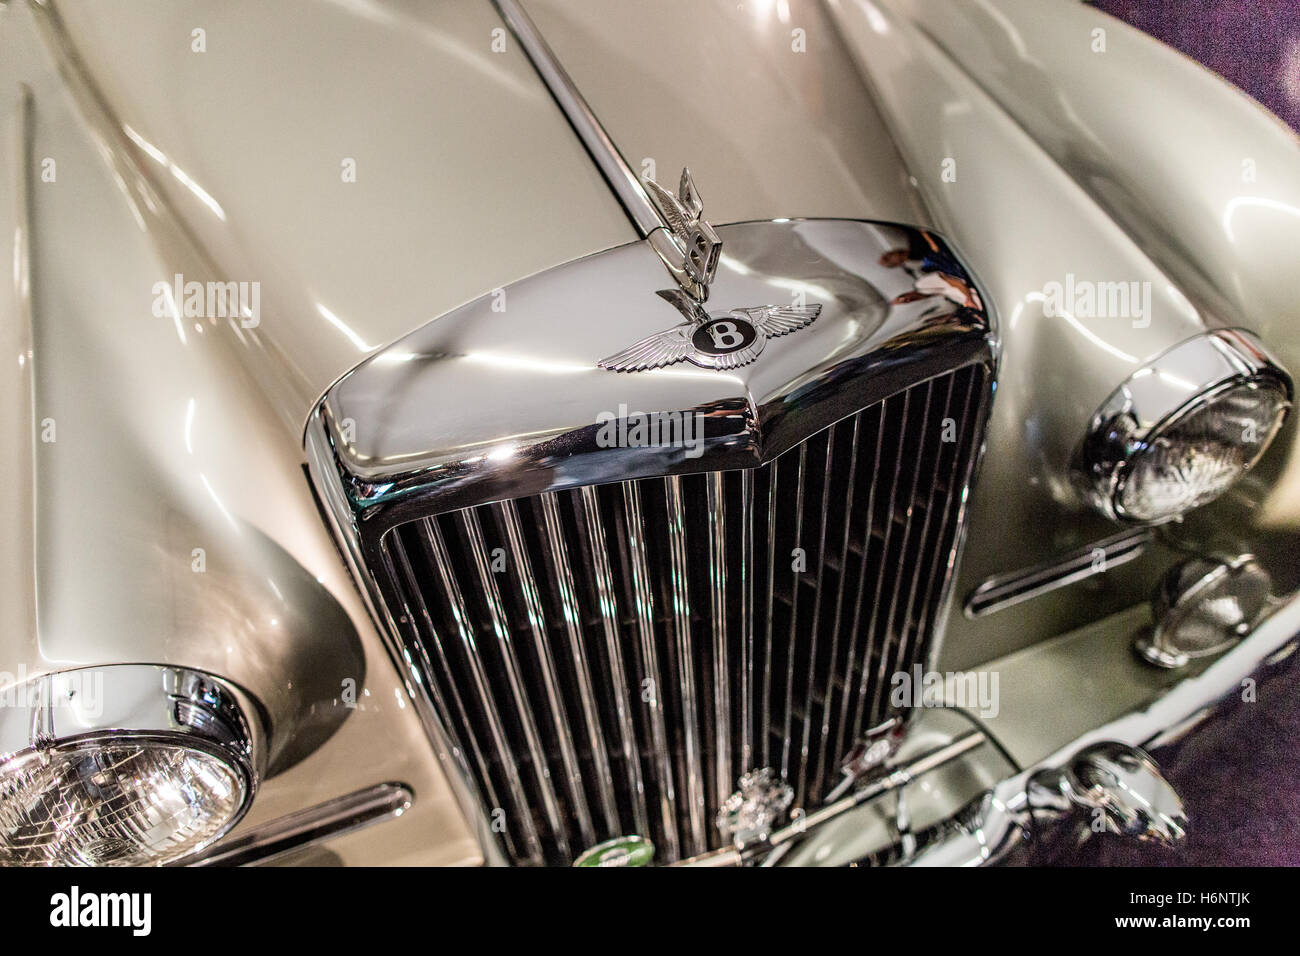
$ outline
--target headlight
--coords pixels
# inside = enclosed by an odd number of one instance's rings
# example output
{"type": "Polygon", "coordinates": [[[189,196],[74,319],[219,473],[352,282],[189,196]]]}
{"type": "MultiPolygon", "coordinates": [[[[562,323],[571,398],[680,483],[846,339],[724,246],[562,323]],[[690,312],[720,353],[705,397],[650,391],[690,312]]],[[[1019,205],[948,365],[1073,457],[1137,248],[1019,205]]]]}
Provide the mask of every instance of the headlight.
{"type": "Polygon", "coordinates": [[[1078,468],[1086,496],[1104,515],[1145,524],[1169,519],[1215,499],[1245,473],[1264,452],[1282,424],[1293,395],[1291,379],[1250,332],[1223,330],[1200,335],[1170,350],[1136,372],[1108,398],[1093,419],[1079,455],[1078,468]]]}
{"type": "Polygon", "coordinates": [[[58,672],[3,691],[0,732],[0,865],[140,865],[168,863],[203,849],[232,828],[246,811],[256,785],[254,727],[246,717],[247,699],[233,687],[203,673],[175,668],[126,665],[58,672]]]}

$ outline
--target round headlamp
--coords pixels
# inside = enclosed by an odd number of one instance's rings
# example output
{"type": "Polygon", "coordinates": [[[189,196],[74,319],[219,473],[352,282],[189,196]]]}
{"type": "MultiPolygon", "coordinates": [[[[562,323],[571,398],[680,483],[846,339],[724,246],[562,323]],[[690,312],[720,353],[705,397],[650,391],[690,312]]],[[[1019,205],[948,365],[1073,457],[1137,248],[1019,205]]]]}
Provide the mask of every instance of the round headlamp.
{"type": "Polygon", "coordinates": [[[1216,330],[1180,344],[1137,371],[1112,394],[1095,415],[1080,450],[1077,466],[1086,497],[1106,516],[1136,523],[1153,523],[1173,518],[1216,498],[1241,477],[1262,455],[1282,424],[1293,398],[1292,380],[1252,334],[1238,330],[1216,330]]]}
{"type": "Polygon", "coordinates": [[[145,865],[171,863],[201,850],[229,831],[246,812],[257,782],[253,761],[259,749],[248,699],[234,687],[207,674],[185,669],[136,665],[61,671],[0,691],[4,706],[0,710],[0,865],[145,865]]]}

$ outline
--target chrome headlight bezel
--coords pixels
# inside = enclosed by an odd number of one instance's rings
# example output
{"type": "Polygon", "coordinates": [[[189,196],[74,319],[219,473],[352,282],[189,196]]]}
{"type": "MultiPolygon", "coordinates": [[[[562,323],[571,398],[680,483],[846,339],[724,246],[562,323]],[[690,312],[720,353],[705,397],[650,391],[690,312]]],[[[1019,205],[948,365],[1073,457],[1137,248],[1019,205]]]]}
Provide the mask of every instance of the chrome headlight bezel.
{"type": "MultiPolygon", "coordinates": [[[[146,751],[181,751],[206,761],[216,761],[237,787],[237,805],[202,839],[143,860],[123,858],[122,862],[172,864],[202,851],[234,828],[248,811],[265,767],[265,738],[259,710],[248,695],[230,683],[198,670],[156,665],[109,665],[52,672],[0,691],[5,706],[0,707],[0,774],[10,774],[35,761],[139,747],[146,751]]],[[[45,859],[34,853],[14,854],[6,844],[6,834],[0,831],[0,856],[10,864],[72,864],[87,862],[74,850],[45,859]]],[[[52,826],[71,826],[71,821],[53,821],[52,826]]]]}
{"type": "Polygon", "coordinates": [[[1233,392],[1256,390],[1282,400],[1281,412],[1258,439],[1236,479],[1253,467],[1278,432],[1295,397],[1292,379],[1254,334],[1244,330],[1231,329],[1211,331],[1176,345],[1137,370],[1109,396],[1093,417],[1074,461],[1075,480],[1085,499],[1105,517],[1131,524],[1156,524],[1176,518],[1217,498],[1222,490],[1162,515],[1133,514],[1124,504],[1125,489],[1141,459],[1150,452],[1156,440],[1233,392]]]}

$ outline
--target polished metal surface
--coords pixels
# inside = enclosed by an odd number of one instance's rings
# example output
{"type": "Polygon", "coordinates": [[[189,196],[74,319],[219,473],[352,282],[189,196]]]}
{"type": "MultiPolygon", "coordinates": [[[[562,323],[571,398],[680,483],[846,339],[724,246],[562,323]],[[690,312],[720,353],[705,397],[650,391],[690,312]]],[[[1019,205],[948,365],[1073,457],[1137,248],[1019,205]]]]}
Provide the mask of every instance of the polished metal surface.
{"type": "Polygon", "coordinates": [[[1136,640],[1135,649],[1142,658],[1153,665],[1166,668],[1182,667],[1192,660],[1217,654],[1252,631],[1275,604],[1270,577],[1252,554],[1227,557],[1192,558],[1179,563],[1167,573],[1152,599],[1154,625],[1136,640]]]}
{"type": "MultiPolygon", "coordinates": [[[[9,686],[0,691],[0,768],[49,759],[52,753],[84,755],[91,768],[97,751],[118,747],[173,747],[215,758],[231,773],[236,794],[230,816],[202,840],[205,847],[233,828],[245,814],[266,771],[266,737],[259,708],[243,691],[209,674],[175,667],[124,664],[58,671],[9,686]]],[[[114,858],[113,844],[152,839],[166,841],[169,817],[156,820],[157,834],[127,835],[116,830],[137,825],[137,812],[120,804],[126,791],[119,791],[109,773],[92,783],[78,781],[74,786],[89,805],[80,810],[78,802],[63,795],[51,799],[67,818],[39,816],[38,820],[6,821],[7,832],[0,834],[0,855],[10,863],[46,863],[44,844],[49,843],[49,859],[67,863],[56,853],[61,830],[94,827],[93,834],[66,834],[72,846],[102,844],[106,861],[114,858]]],[[[22,799],[12,778],[6,782],[7,798],[12,806],[22,799]]]]}
{"type": "Polygon", "coordinates": [[[1034,567],[998,575],[983,582],[965,599],[964,612],[968,617],[977,618],[1000,611],[1054,590],[1074,584],[1107,572],[1139,557],[1152,539],[1153,531],[1144,528],[1125,531],[1097,541],[1034,567]]]}
{"type": "MultiPolygon", "coordinates": [[[[1176,839],[1183,827],[1176,798],[1150,778],[1141,756],[1130,752],[1134,749],[1153,750],[1176,743],[1225,706],[1240,704],[1243,681],[1256,679],[1263,669],[1294,652],[1295,636],[1300,630],[1300,596],[1291,595],[1239,642],[1205,668],[1173,682],[1140,705],[1084,732],[1025,770],[998,783],[938,829],[912,862],[916,865],[971,866],[1024,859],[1048,833],[1035,834],[1035,809],[1049,826],[1064,822],[1092,830],[1072,812],[1062,816],[1061,787],[1032,788],[1032,780],[1051,780],[1078,763],[1080,756],[1106,752],[1130,753],[1119,768],[1094,767],[1086,770],[1087,786],[1113,787],[1133,774],[1144,789],[1137,790],[1151,805],[1149,810],[1115,801],[1113,793],[1104,796],[1112,805],[1098,804],[1107,826],[1127,823],[1140,833],[1148,825],[1154,828],[1148,835],[1156,839],[1176,839]]],[[[1066,827],[1068,833],[1078,835],[1083,831],[1066,827]]]]}
{"type": "Polygon", "coordinates": [[[937,236],[897,225],[829,220],[737,224],[718,228],[726,247],[709,300],[722,310],[800,296],[822,309],[816,322],[767,351],[753,365],[731,371],[662,369],[632,376],[614,375],[598,366],[600,358],[626,346],[628,338],[661,331],[675,310],[656,294],[663,286],[663,266],[645,242],[621,246],[514,283],[503,290],[508,308],[493,307],[499,297],[487,294],[402,339],[346,375],[321,402],[306,438],[341,481],[347,508],[370,525],[396,523],[409,499],[418,498],[417,514],[551,490],[669,472],[751,467],[780,453],[808,435],[914,382],[991,353],[988,319],[956,259],[937,236]],[[704,415],[698,442],[620,443],[614,428],[620,418],[681,412],[681,427],[691,428],[696,411],[704,415]],[[951,276],[941,289],[918,293],[918,283],[933,275],[951,276]],[[474,415],[463,414],[463,397],[474,395],[474,415]]]}
{"type": "Polygon", "coordinates": [[[250,793],[266,769],[265,732],[258,706],[244,692],[215,676],[187,669],[154,665],[119,664],[54,672],[0,689],[0,763],[27,751],[66,742],[106,740],[119,735],[140,736],[214,748],[243,768],[250,793]]]}
{"type": "Polygon", "coordinates": [[[402,815],[412,807],[414,795],[406,785],[395,783],[385,783],[369,787],[261,824],[235,839],[228,839],[184,863],[195,866],[240,866],[264,863],[320,841],[338,837],[402,815]]]}
{"type": "Polygon", "coordinates": [[[744,370],[655,371],[624,378],[598,367],[616,313],[626,326],[663,322],[662,265],[647,243],[621,247],[508,287],[504,313],[485,298],[441,319],[363,364],[331,390],[307,434],[313,474],[337,528],[430,704],[425,720],[451,743],[484,811],[505,807],[504,854],[515,862],[566,861],[596,838],[632,832],[651,837],[666,860],[704,852],[716,838],[708,823],[744,771],[769,758],[805,802],[815,801],[851,740],[890,709],[881,686],[890,672],[930,654],[990,392],[991,339],[979,297],[939,238],[904,227],[833,220],[720,226],[724,252],[710,293],[718,305],[769,300],[774,288],[815,301],[821,316],[785,349],[766,351],[744,370]],[[680,428],[662,443],[610,440],[610,430],[642,415],[676,415],[680,428]],[[474,394],[471,419],[436,397],[474,394]],[[797,547],[808,553],[806,577],[783,555],[797,547]],[[732,580],[743,584],[740,601],[727,594],[732,580]]]}
{"type": "Polygon", "coordinates": [[[683,168],[678,193],[674,195],[652,179],[646,179],[645,186],[666,227],[653,232],[647,237],[680,287],[698,302],[707,301],[710,284],[715,274],[722,246],[715,230],[702,216],[703,204],[688,168],[683,168]]]}
{"type": "Polygon", "coordinates": [[[747,844],[727,846],[679,862],[685,866],[738,866],[750,864],[774,865],[793,847],[818,833],[821,828],[834,824],[858,808],[888,794],[895,794],[925,775],[955,763],[988,743],[988,737],[979,730],[970,730],[938,746],[884,767],[881,773],[865,781],[850,793],[832,800],[791,822],[747,844]]]}
{"type": "MultiPolygon", "coordinates": [[[[412,717],[429,709],[404,659],[393,674],[365,611],[392,627],[376,597],[355,514],[384,525],[397,498],[347,499],[343,484],[317,479],[364,589],[359,600],[321,528],[300,471],[302,419],[340,374],[435,315],[499,286],[514,314],[513,279],[645,234],[629,224],[514,41],[493,48],[500,21],[488,4],[419,7],[387,0],[247,10],[241,39],[193,56],[183,43],[203,5],[61,1],[0,9],[0,132],[18,184],[37,177],[41,157],[59,157],[60,180],[0,192],[0,230],[19,269],[0,294],[0,311],[32,321],[2,324],[11,365],[0,411],[20,453],[6,457],[1,617],[7,658],[36,672],[76,664],[157,659],[212,670],[251,688],[268,707],[281,775],[259,799],[270,817],[374,780],[410,779],[422,803],[349,860],[405,859],[474,860],[476,852],[412,717]],[[151,283],[179,272],[197,279],[261,280],[267,320],[256,330],[146,316],[151,283]],[[346,680],[368,692],[354,712],[339,701],[346,680]],[[358,180],[340,182],[341,158],[357,159],[358,180]],[[44,420],[58,421],[59,443],[40,440],[44,420]],[[205,575],[190,569],[194,547],[211,560],[205,575]],[[90,486],[84,462],[101,465],[90,486]]],[[[960,248],[1003,317],[1003,348],[985,481],[972,492],[961,595],[1011,568],[1034,567],[1111,533],[1108,520],[1081,508],[1068,481],[1070,447],[1113,385],[1168,347],[1218,324],[1253,328],[1294,369],[1297,273],[1288,262],[1300,228],[1296,139],[1190,62],[1079,3],[1044,18],[1036,0],[952,0],[938,19],[922,0],[676,2],[655,18],[620,0],[528,0],[528,6],[626,162],[627,183],[691,162],[716,221],[830,215],[935,223],[960,248]],[[1152,284],[1154,309],[1143,318],[1044,314],[1042,288],[1068,275],[1152,284]],[[1078,39],[1100,20],[1109,32],[1108,71],[1078,39]],[[1236,174],[1244,156],[1262,172],[1257,182],[1236,174]]],[[[490,475],[516,444],[530,455],[538,427],[562,437],[593,420],[565,391],[599,359],[676,319],[667,309],[645,323],[608,297],[602,349],[538,351],[504,321],[468,363],[508,399],[484,402],[489,420],[478,434],[441,410],[483,398],[470,375],[407,407],[454,437],[445,461],[423,459],[433,442],[404,443],[394,458],[350,463],[405,482],[393,492],[458,494],[490,475]]],[[[1055,589],[1005,615],[952,619],[942,666],[966,666],[1065,632],[1139,599],[1170,559],[1155,546],[1088,589],[1055,589]]],[[[715,541],[756,557],[725,569],[760,628],[727,627],[747,637],[732,685],[743,699],[729,716],[751,726],[787,677],[762,673],[764,542],[749,532],[777,502],[754,494],[752,469],[742,472],[743,520],[730,515],[715,541]]],[[[793,383],[838,347],[819,327],[833,317],[846,343],[861,336],[829,312],[739,371],[726,412],[752,417],[755,436],[805,397],[793,383]]],[[[1249,538],[1259,526],[1279,530],[1285,564],[1300,485],[1290,424],[1265,473],[1251,474],[1248,519],[1214,528],[1249,538]]],[[[685,365],[618,378],[632,408],[707,408],[721,375],[685,365]]],[[[793,721],[793,753],[836,766],[834,732],[851,713],[793,721]]],[[[567,459],[560,451],[483,491],[492,499],[532,496],[567,459]]],[[[572,728],[595,754],[620,747],[585,694],[572,728]]],[[[616,816],[612,769],[595,766],[591,829],[616,816]]],[[[585,634],[576,615],[543,637],[567,654],[585,634]]],[[[333,447],[310,445],[316,476],[337,473],[333,447]]],[[[732,763],[770,747],[749,733],[732,740],[732,763]]],[[[563,801],[571,779],[560,747],[551,783],[563,801]]],[[[477,758],[435,740],[448,765],[477,758]]],[[[1069,684],[1069,669],[1044,673],[1043,687],[1069,684]]],[[[832,658],[857,637],[831,630],[832,658]]],[[[355,424],[387,426],[382,405],[355,424]]],[[[822,617],[853,619],[852,600],[822,617]]],[[[665,658],[658,688],[677,683],[665,658]]],[[[558,733],[543,710],[538,735],[558,733]]],[[[820,539],[822,515],[803,531],[820,539]]]]}
{"type": "MultiPolygon", "coordinates": [[[[1209,332],[1180,343],[1139,368],[1113,392],[1094,415],[1076,457],[1076,472],[1080,489],[1094,507],[1109,518],[1135,520],[1124,511],[1120,496],[1131,462],[1157,439],[1161,429],[1192,414],[1235,386],[1250,385],[1282,391],[1288,402],[1295,396],[1291,379],[1252,332],[1227,328],[1209,332]]],[[[1263,453],[1273,439],[1279,421],[1265,434],[1256,435],[1250,443],[1257,447],[1254,458],[1263,453]]]]}
{"type": "Polygon", "coordinates": [[[1081,831],[1104,832],[1172,846],[1186,836],[1187,818],[1181,800],[1150,757],[1140,749],[1116,742],[1105,742],[1084,749],[1060,770],[1045,771],[1031,778],[1028,791],[1028,805],[1037,829],[1057,822],[1062,817],[1075,817],[1081,831]]]}
{"type": "Polygon", "coordinates": [[[820,313],[821,305],[799,306],[769,305],[731,310],[724,314],[710,314],[697,302],[677,289],[658,293],[682,312],[685,322],[641,340],[632,346],[600,361],[600,367],[619,372],[641,371],[669,366],[685,360],[702,368],[726,370],[742,367],[755,361],[762,352],[769,338],[785,335],[810,325],[820,313]]]}
{"type": "Polygon", "coordinates": [[[716,824],[724,839],[731,842],[740,853],[753,843],[766,841],[775,825],[782,820],[795,797],[794,789],[769,766],[746,772],[739,778],[737,790],[721,801],[716,820],[716,824]]]}
{"type": "Polygon", "coordinates": [[[518,0],[493,0],[493,4],[522,46],[530,61],[579,137],[641,236],[646,237],[665,224],[638,177],[633,173],[559,60],[518,0]]]}
{"type": "Polygon", "coordinates": [[[610,766],[616,814],[596,824],[597,839],[634,831],[654,841],[664,863],[707,851],[720,841],[706,823],[726,811],[738,778],[755,767],[738,761],[746,738],[769,741],[775,774],[801,809],[816,806],[830,787],[841,756],[833,740],[856,741],[865,722],[873,726],[901,711],[880,688],[891,673],[926,661],[936,634],[925,625],[940,600],[987,387],[980,365],[968,365],[912,387],[822,431],[757,469],[680,475],[561,490],[408,521],[388,531],[380,544],[400,576],[378,581],[410,658],[432,662],[422,678],[460,750],[477,755],[470,768],[486,814],[503,813],[503,850],[516,862],[569,863],[585,839],[572,809],[598,800],[603,780],[585,771],[562,792],[554,788],[571,747],[580,767],[610,766]],[[775,565],[744,564],[739,541],[727,532],[744,523],[745,474],[756,497],[774,499],[776,522],[756,521],[754,535],[775,542],[775,565]],[[739,605],[724,583],[742,571],[772,585],[757,590],[751,628],[778,635],[747,650],[739,605]],[[834,606],[890,607],[862,621],[860,642],[847,641],[848,616],[829,634],[834,606]],[[846,562],[823,559],[831,517],[852,529],[846,562]],[[591,702],[609,733],[601,753],[592,752],[582,731],[582,707],[591,702]],[[574,615],[578,657],[546,636],[564,634],[574,615]],[[857,475],[856,506],[840,512],[847,475],[857,475]],[[753,653],[765,681],[739,683],[753,653]],[[575,695],[578,673],[585,673],[595,693],[590,702],[575,695]],[[523,560],[510,563],[512,527],[520,531],[523,560]],[[474,687],[473,701],[447,709],[462,686],[474,687]],[[878,470],[852,463],[884,447],[878,470]],[[751,695],[764,686],[768,700],[739,699],[741,685],[751,695]],[[739,727],[740,714],[763,715],[763,723],[739,727]],[[449,632],[467,635],[451,649],[441,637],[449,632]],[[942,441],[943,422],[950,421],[956,442],[942,441]],[[872,484],[889,484],[889,494],[870,495],[872,484]],[[493,571],[488,555],[503,558],[493,571]]]}

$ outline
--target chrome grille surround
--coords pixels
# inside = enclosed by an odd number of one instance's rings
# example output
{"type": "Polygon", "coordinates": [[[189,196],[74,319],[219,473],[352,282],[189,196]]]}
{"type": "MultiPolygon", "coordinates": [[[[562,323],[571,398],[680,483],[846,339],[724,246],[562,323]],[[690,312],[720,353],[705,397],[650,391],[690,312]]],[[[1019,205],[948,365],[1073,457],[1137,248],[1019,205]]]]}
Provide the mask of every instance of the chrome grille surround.
{"type": "Polygon", "coordinates": [[[624,375],[595,368],[597,359],[666,324],[661,264],[644,242],[622,246],[517,283],[451,313],[373,356],[328,392],[307,430],[309,470],[333,525],[491,861],[563,863],[610,836],[633,832],[652,838],[664,863],[720,845],[713,817],[743,770],[771,763],[796,788],[796,807],[814,807],[834,782],[840,758],[859,730],[890,711],[887,675],[932,658],[949,601],[947,586],[960,544],[963,506],[981,444],[996,354],[989,319],[964,270],[938,237],[902,226],[837,219],[721,226],[724,254],[709,306],[745,307],[802,295],[824,307],[816,325],[772,344],[753,366],[732,372],[670,370],[624,375]],[[596,421],[621,406],[647,412],[682,411],[704,415],[698,458],[682,448],[601,448],[596,421]],[[964,294],[935,294],[935,272],[949,277],[964,294]],[[786,554],[803,547],[809,571],[795,575],[786,554]],[[842,523],[825,501],[846,501],[842,523]],[[956,441],[944,442],[934,429],[947,423],[956,441]]]}

